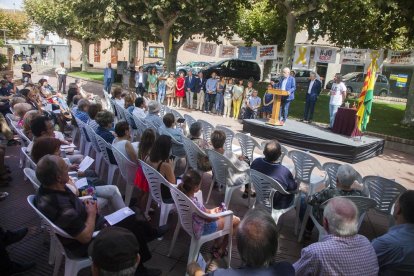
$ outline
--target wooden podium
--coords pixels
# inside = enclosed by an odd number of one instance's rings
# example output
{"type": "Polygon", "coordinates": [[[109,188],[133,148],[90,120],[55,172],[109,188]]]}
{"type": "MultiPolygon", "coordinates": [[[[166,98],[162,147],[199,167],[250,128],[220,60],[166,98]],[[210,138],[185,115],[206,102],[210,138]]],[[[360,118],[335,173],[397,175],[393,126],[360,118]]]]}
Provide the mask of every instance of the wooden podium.
{"type": "Polygon", "coordinates": [[[281,100],[282,96],[287,96],[289,95],[288,91],[283,90],[279,89],[271,89],[267,91],[269,94],[273,94],[275,98],[273,105],[272,115],[267,124],[281,126],[284,124],[279,121],[280,108],[281,104],[281,100]]]}

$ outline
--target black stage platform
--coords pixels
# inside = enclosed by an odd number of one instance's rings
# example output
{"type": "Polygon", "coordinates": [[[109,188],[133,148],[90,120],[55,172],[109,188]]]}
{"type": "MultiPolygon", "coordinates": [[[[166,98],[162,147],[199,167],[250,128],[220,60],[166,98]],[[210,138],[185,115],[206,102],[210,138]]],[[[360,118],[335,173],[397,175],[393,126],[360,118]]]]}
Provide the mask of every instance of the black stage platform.
{"type": "Polygon", "coordinates": [[[293,120],[288,120],[284,126],[274,126],[266,124],[266,120],[246,119],[243,124],[243,131],[264,139],[276,139],[283,144],[285,144],[301,150],[308,151],[334,159],[350,163],[356,163],[379,155],[383,153],[385,141],[383,139],[366,136],[352,138],[345,136],[336,134],[327,129],[322,128],[293,120]]]}

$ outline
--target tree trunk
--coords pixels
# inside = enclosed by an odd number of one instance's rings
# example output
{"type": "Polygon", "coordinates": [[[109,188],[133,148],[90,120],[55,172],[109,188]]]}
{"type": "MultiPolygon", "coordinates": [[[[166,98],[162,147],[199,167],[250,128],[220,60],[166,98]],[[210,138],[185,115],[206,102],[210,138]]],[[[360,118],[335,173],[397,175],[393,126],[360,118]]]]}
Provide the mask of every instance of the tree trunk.
{"type": "Polygon", "coordinates": [[[406,108],[403,120],[402,119],[402,124],[408,125],[412,127],[414,126],[414,79],[412,76],[410,83],[408,95],[407,99],[406,108]]]}
{"type": "Polygon", "coordinates": [[[87,70],[89,66],[89,47],[90,43],[85,40],[81,40],[82,54],[82,71],[87,71],[87,70]]]}
{"type": "Polygon", "coordinates": [[[170,72],[176,72],[176,63],[178,51],[178,45],[172,45],[171,50],[170,47],[170,33],[172,33],[168,30],[165,30],[161,32],[161,35],[164,48],[165,56],[165,65],[167,66],[167,70],[170,72]]]}
{"type": "Polygon", "coordinates": [[[296,19],[295,15],[291,12],[287,12],[289,13],[286,15],[287,29],[286,36],[284,48],[283,63],[283,68],[286,67],[291,68],[294,55],[294,50],[296,34],[296,19]]]}
{"type": "Polygon", "coordinates": [[[133,38],[135,39],[130,39],[129,42],[129,61],[134,60],[134,64],[136,62],[137,46],[137,39],[133,38]]]}
{"type": "Polygon", "coordinates": [[[263,75],[262,80],[265,81],[270,81],[270,74],[272,67],[272,65],[273,61],[271,60],[265,60],[264,62],[263,71],[263,75]]]}

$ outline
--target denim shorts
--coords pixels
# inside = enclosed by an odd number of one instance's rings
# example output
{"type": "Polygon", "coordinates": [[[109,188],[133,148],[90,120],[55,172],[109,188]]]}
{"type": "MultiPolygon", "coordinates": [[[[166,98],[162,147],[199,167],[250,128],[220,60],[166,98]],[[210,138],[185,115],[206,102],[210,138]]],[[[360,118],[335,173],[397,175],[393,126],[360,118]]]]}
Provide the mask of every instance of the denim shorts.
{"type": "Polygon", "coordinates": [[[206,235],[216,232],[218,227],[217,222],[218,221],[212,221],[214,222],[205,223],[204,225],[203,234],[201,235],[206,235]]]}

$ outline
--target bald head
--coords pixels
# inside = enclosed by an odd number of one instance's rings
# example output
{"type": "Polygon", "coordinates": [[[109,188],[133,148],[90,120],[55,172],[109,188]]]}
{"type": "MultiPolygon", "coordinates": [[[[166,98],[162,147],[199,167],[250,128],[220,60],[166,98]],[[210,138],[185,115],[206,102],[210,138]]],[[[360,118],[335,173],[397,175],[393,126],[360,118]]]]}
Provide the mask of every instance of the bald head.
{"type": "Polygon", "coordinates": [[[345,198],[339,197],[335,197],[330,200],[324,210],[324,226],[328,233],[332,234],[336,236],[351,236],[357,234],[358,218],[358,210],[355,204],[350,200],[345,198]]]}
{"type": "Polygon", "coordinates": [[[266,161],[271,162],[276,162],[279,158],[281,154],[281,147],[278,141],[276,140],[272,140],[268,142],[267,142],[264,148],[263,154],[264,154],[266,161]]]}

